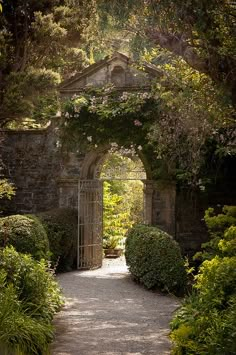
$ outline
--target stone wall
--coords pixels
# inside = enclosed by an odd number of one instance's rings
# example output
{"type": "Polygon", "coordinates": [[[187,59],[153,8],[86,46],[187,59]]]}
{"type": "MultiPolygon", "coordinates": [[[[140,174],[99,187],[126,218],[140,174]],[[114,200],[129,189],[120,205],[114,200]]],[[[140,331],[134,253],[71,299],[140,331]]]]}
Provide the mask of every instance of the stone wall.
{"type": "Polygon", "coordinates": [[[182,190],[178,190],[176,196],[176,233],[175,237],[181,247],[183,254],[193,256],[196,251],[200,250],[202,244],[208,240],[208,236],[206,227],[203,219],[205,210],[209,207],[208,202],[207,195],[201,194],[196,194],[189,190],[186,189],[182,190]]]}
{"type": "MultiPolygon", "coordinates": [[[[59,207],[67,207],[78,208],[78,182],[80,175],[85,179],[93,179],[97,164],[101,157],[101,153],[93,153],[94,157],[91,161],[86,161],[86,154],[82,152],[65,152],[59,147],[58,132],[56,125],[52,124],[49,128],[42,130],[14,131],[0,131],[0,157],[3,163],[2,175],[14,183],[17,189],[16,194],[11,201],[0,200],[1,206],[0,210],[6,214],[23,213],[33,213],[59,207]],[[83,176],[83,166],[87,166],[86,171],[83,176]]],[[[231,205],[236,204],[236,161],[231,161],[222,167],[222,177],[208,192],[194,193],[187,190],[176,190],[175,185],[163,185],[152,180],[147,180],[144,185],[145,207],[146,211],[145,216],[146,222],[156,225],[173,235],[180,244],[184,254],[193,255],[207,239],[207,231],[203,220],[204,212],[207,207],[227,204],[231,205]]]]}
{"type": "Polygon", "coordinates": [[[47,210],[58,206],[58,196],[57,179],[60,173],[60,158],[59,149],[57,146],[57,136],[55,128],[51,126],[47,129],[41,130],[15,131],[0,131],[1,138],[0,154],[3,165],[3,169],[2,174],[16,185],[16,194],[9,203],[1,201],[1,208],[7,213],[32,213],[47,210]]]}
{"type": "Polygon", "coordinates": [[[204,213],[207,208],[212,207],[215,209],[216,213],[221,213],[223,205],[236,205],[236,161],[235,157],[229,157],[221,167],[218,173],[218,177],[215,175],[215,183],[210,186],[204,191],[200,192],[198,189],[197,193],[187,189],[177,189],[176,196],[176,239],[179,243],[182,249],[183,253],[191,256],[195,254],[196,250],[200,250],[201,244],[207,241],[209,237],[208,236],[207,229],[204,220],[204,213]]]}

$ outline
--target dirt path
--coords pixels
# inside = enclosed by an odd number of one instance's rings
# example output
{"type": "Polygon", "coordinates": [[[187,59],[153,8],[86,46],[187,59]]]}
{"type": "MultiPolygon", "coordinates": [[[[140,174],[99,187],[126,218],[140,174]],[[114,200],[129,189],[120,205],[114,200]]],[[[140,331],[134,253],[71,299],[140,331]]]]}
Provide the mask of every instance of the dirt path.
{"type": "Polygon", "coordinates": [[[59,280],[66,298],[66,306],[57,316],[55,320],[56,328],[56,338],[52,348],[52,355],[137,355],[142,354],[147,355],[151,354],[160,355],[170,354],[170,343],[167,336],[169,331],[168,324],[171,318],[172,313],[178,305],[178,301],[174,297],[166,296],[145,290],[142,286],[135,284],[127,271],[124,260],[107,260],[102,269],[81,272],[77,271],[59,275],[59,280]]]}

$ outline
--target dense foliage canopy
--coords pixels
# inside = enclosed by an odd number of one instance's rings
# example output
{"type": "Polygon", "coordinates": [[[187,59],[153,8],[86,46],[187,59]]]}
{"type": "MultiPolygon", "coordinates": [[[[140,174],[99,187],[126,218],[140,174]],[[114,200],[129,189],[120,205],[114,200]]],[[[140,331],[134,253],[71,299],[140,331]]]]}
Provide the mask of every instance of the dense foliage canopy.
{"type": "Polygon", "coordinates": [[[40,121],[47,121],[56,111],[58,107],[56,96],[56,88],[62,77],[70,75],[75,71],[79,70],[88,62],[85,41],[90,19],[94,18],[94,1],[67,1],[55,0],[51,1],[17,0],[17,1],[3,1],[3,11],[0,17],[0,118],[1,124],[22,118],[36,119],[40,121]]]}
{"type": "MultiPolygon", "coordinates": [[[[203,0],[191,0],[183,2],[182,0],[118,0],[99,2],[102,13],[103,26],[106,28],[114,27],[115,25],[126,33],[133,34],[135,45],[139,44],[139,50],[146,46],[156,49],[160,47],[182,58],[191,67],[202,73],[209,75],[213,80],[224,87],[226,93],[230,95],[235,105],[236,79],[236,60],[235,56],[236,48],[236,7],[234,1],[224,0],[217,0],[213,1],[203,0]]],[[[155,60],[159,62],[160,58],[158,51],[155,56],[155,60]]]]}

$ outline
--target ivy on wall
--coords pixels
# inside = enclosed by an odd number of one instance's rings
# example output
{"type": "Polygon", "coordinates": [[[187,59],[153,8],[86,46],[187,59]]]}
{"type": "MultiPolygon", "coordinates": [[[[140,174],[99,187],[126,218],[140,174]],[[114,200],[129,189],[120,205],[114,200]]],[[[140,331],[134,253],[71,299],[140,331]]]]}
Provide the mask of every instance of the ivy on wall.
{"type": "MultiPolygon", "coordinates": [[[[136,151],[136,153],[142,152],[148,162],[154,178],[164,177],[163,159],[157,159],[154,146],[149,139],[148,134],[157,116],[159,109],[159,100],[153,93],[143,92],[126,92],[118,93],[111,85],[100,89],[90,89],[80,95],[75,95],[64,103],[63,119],[63,133],[62,140],[71,148],[79,147],[77,148],[88,150],[95,149],[99,146],[109,145],[111,148],[116,146],[127,151],[136,151]]],[[[174,174],[167,169],[165,172],[165,178],[172,179],[174,174]]]]}
{"type": "Polygon", "coordinates": [[[102,89],[88,91],[80,95],[75,95],[65,103],[64,111],[65,125],[68,129],[69,134],[76,136],[76,141],[79,136],[81,141],[91,143],[94,145],[116,142],[117,144],[129,147],[132,144],[141,145],[148,145],[147,135],[154,118],[154,113],[158,107],[158,101],[153,98],[151,94],[147,93],[132,93],[124,92],[120,95],[111,87],[107,87],[102,89]]]}
{"type": "Polygon", "coordinates": [[[204,182],[209,181],[209,171],[213,167],[207,168],[206,161],[219,161],[226,156],[234,154],[233,145],[235,138],[235,128],[232,122],[232,108],[227,101],[223,103],[220,99],[221,92],[202,74],[186,70],[182,63],[177,62],[165,66],[162,76],[153,82],[152,89],[148,92],[120,92],[112,86],[107,86],[99,89],[89,88],[79,95],[75,95],[65,102],[63,113],[63,139],[71,146],[81,149],[94,149],[100,146],[116,144],[128,149],[132,146],[137,152],[141,150],[149,164],[154,179],[177,180],[186,185],[197,186],[204,190],[204,182]]]}

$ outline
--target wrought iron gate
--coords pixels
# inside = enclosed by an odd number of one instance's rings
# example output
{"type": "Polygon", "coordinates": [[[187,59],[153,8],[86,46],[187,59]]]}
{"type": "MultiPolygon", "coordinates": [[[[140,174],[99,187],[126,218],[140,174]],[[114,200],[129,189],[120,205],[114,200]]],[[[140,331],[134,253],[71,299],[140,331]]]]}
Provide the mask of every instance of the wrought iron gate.
{"type": "Polygon", "coordinates": [[[136,161],[136,164],[130,168],[123,160],[119,165],[117,162],[115,168],[108,169],[107,167],[105,172],[98,168],[95,174],[94,173],[95,178],[90,180],[79,180],[78,187],[78,246],[77,269],[90,269],[97,268],[102,266],[103,248],[102,249],[103,235],[103,181],[116,180],[146,180],[146,172],[141,162],[137,165],[137,157],[132,156],[132,160],[136,161]]]}
{"type": "Polygon", "coordinates": [[[77,266],[78,269],[90,269],[97,268],[102,266],[102,247],[103,217],[102,219],[103,211],[103,182],[96,179],[94,180],[79,180],[78,189],[78,243],[77,266]]]}

